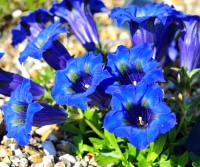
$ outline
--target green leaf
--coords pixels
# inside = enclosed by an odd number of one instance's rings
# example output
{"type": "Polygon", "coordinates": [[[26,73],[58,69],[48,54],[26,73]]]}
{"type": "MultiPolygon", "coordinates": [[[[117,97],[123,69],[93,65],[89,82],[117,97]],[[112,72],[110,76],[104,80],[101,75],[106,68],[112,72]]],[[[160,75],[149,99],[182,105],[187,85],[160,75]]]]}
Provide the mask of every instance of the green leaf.
{"type": "Polygon", "coordinates": [[[106,144],[105,141],[97,138],[92,137],[88,139],[90,140],[90,141],[94,146],[95,148],[97,145],[98,149],[100,147],[104,147],[102,146],[106,144]]]}
{"type": "Polygon", "coordinates": [[[122,158],[122,153],[117,142],[117,139],[116,139],[114,134],[110,133],[106,130],[104,130],[104,134],[105,138],[108,142],[108,144],[112,147],[110,148],[114,148],[120,155],[122,158]]]}
{"type": "Polygon", "coordinates": [[[166,137],[165,135],[161,135],[155,142],[150,145],[150,150],[147,156],[147,161],[150,162],[154,162],[158,156],[159,156],[163,149],[166,141],[166,137]]]}
{"type": "Polygon", "coordinates": [[[149,164],[146,159],[144,159],[138,162],[138,167],[148,167],[149,165],[149,164]]]}
{"type": "Polygon", "coordinates": [[[171,162],[170,160],[166,161],[163,161],[159,162],[159,166],[162,167],[172,167],[171,162]]]}
{"type": "Polygon", "coordinates": [[[96,156],[95,159],[100,166],[106,166],[106,165],[114,163],[115,164],[119,163],[119,159],[117,158],[116,158],[109,156],[105,156],[101,154],[100,154],[96,156]]]}
{"type": "Polygon", "coordinates": [[[81,130],[74,125],[73,124],[65,123],[64,124],[62,127],[64,131],[69,132],[76,135],[81,134],[82,134],[81,130]]]}
{"type": "Polygon", "coordinates": [[[131,156],[136,157],[136,152],[137,150],[132,144],[128,143],[128,151],[129,155],[133,155],[131,156]]]}
{"type": "Polygon", "coordinates": [[[186,150],[178,159],[178,167],[185,167],[187,165],[188,159],[188,153],[186,150]]]}

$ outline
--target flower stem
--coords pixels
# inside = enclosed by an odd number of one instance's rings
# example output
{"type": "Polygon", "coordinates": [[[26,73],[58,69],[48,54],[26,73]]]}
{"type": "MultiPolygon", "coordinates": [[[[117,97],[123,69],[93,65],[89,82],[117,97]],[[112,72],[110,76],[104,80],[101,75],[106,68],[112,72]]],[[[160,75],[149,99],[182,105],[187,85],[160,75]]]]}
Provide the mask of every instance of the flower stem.
{"type": "Polygon", "coordinates": [[[101,138],[104,139],[104,134],[96,128],[94,124],[92,122],[85,118],[84,120],[87,125],[101,138]]]}

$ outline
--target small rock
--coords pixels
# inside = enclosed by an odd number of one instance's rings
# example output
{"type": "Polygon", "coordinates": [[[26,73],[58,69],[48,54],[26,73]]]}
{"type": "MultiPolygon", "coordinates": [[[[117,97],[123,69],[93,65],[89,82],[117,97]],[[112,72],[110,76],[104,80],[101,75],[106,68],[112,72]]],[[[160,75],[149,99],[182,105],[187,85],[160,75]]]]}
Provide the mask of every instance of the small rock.
{"type": "Polygon", "coordinates": [[[66,164],[69,162],[75,164],[76,162],[76,158],[73,156],[69,154],[66,154],[58,158],[61,160],[66,164]]]}
{"type": "Polygon", "coordinates": [[[69,142],[64,144],[60,143],[62,144],[57,144],[56,147],[58,150],[63,151],[66,153],[71,153],[72,149],[72,147],[71,142],[70,144],[69,142]]]}
{"type": "MultiPolygon", "coordinates": [[[[54,167],[66,167],[65,163],[63,162],[59,162],[55,164],[54,167]]],[[[68,166],[67,165],[67,167],[68,167],[68,166]]]]}
{"type": "Polygon", "coordinates": [[[17,144],[15,143],[11,143],[8,145],[11,150],[14,151],[17,149],[17,144]]]}
{"type": "Polygon", "coordinates": [[[80,162],[76,162],[73,167],[80,167],[81,166],[80,162]]]}
{"type": "Polygon", "coordinates": [[[12,163],[16,166],[19,166],[20,158],[17,156],[11,156],[10,159],[12,163]]]}
{"type": "Polygon", "coordinates": [[[43,164],[41,163],[37,163],[39,164],[32,164],[31,167],[43,167],[43,164]]]}
{"type": "Polygon", "coordinates": [[[50,134],[47,139],[48,140],[53,141],[57,141],[58,139],[54,134],[50,134]]]}
{"type": "Polygon", "coordinates": [[[28,160],[25,158],[24,158],[20,159],[20,161],[19,166],[22,167],[28,167],[28,160]]]}
{"type": "Polygon", "coordinates": [[[10,165],[11,162],[8,156],[7,156],[3,158],[2,162],[3,162],[10,165]]]}
{"type": "Polygon", "coordinates": [[[55,157],[56,153],[56,150],[52,142],[50,141],[44,141],[42,144],[42,146],[46,155],[54,155],[55,157]]]}
{"type": "Polygon", "coordinates": [[[88,156],[85,156],[84,159],[85,162],[89,162],[90,160],[88,156]]]}
{"type": "Polygon", "coordinates": [[[0,146],[0,157],[12,156],[12,152],[11,149],[7,149],[3,146],[0,146]]]}
{"type": "Polygon", "coordinates": [[[30,161],[35,164],[37,163],[41,163],[42,161],[42,155],[38,153],[34,155],[32,155],[27,159],[30,161]]]}
{"type": "Polygon", "coordinates": [[[27,153],[31,155],[39,154],[38,153],[38,151],[33,147],[29,146],[25,146],[24,150],[26,154],[27,153]]]}
{"type": "Polygon", "coordinates": [[[15,143],[15,140],[13,138],[9,138],[5,135],[2,140],[1,143],[2,144],[6,146],[7,146],[12,143],[15,143]]]}
{"type": "Polygon", "coordinates": [[[9,167],[6,163],[2,162],[0,162],[0,167],[9,167]]]}
{"type": "Polygon", "coordinates": [[[46,167],[54,167],[54,156],[50,155],[49,156],[45,156],[44,155],[43,160],[42,163],[43,161],[43,166],[46,167]]]}
{"type": "Polygon", "coordinates": [[[17,156],[21,156],[23,154],[21,150],[19,149],[15,149],[17,150],[14,150],[15,155],[17,156]]]}
{"type": "Polygon", "coordinates": [[[80,161],[80,163],[83,167],[87,167],[88,164],[87,163],[84,159],[80,161]]]}

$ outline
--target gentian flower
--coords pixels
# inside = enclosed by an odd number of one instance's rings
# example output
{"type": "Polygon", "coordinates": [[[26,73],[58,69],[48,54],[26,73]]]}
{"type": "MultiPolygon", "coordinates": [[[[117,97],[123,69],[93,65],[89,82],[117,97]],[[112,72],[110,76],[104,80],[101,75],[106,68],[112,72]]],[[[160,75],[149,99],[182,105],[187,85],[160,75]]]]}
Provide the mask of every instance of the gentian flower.
{"type": "Polygon", "coordinates": [[[12,92],[10,99],[3,107],[3,110],[5,118],[6,128],[8,132],[7,135],[8,137],[15,138],[18,144],[22,146],[27,145],[29,142],[32,125],[45,125],[53,123],[61,123],[66,119],[67,115],[65,111],[59,108],[55,108],[42,103],[34,102],[33,99],[32,95],[29,91],[31,87],[30,82],[29,80],[23,80],[22,84],[18,86],[16,90],[12,92]]]}
{"type": "Polygon", "coordinates": [[[123,25],[121,24],[127,23],[129,24],[131,37],[132,41],[132,45],[134,46],[139,44],[150,43],[154,44],[156,49],[156,58],[160,61],[167,52],[168,55],[168,47],[171,43],[174,38],[176,32],[179,27],[179,23],[178,25],[179,20],[177,17],[181,15],[181,12],[176,11],[174,8],[167,5],[163,3],[158,4],[156,3],[151,3],[144,6],[145,7],[140,7],[132,6],[124,8],[114,8],[111,13],[110,16],[112,19],[117,20],[118,25],[123,25]]]}
{"type": "Polygon", "coordinates": [[[159,67],[159,63],[151,57],[153,57],[153,52],[152,45],[148,44],[143,44],[145,45],[139,45],[130,49],[125,47],[126,46],[120,46],[118,47],[116,52],[112,53],[108,53],[108,58],[107,67],[109,71],[116,79],[119,83],[123,85],[132,84],[136,85],[139,82],[146,82],[150,84],[159,81],[159,82],[163,82],[165,81],[162,73],[162,69],[159,67]]]}
{"type": "Polygon", "coordinates": [[[51,14],[49,13],[47,9],[43,8],[36,10],[35,11],[30,13],[29,15],[21,17],[20,23],[14,28],[13,27],[12,34],[12,45],[15,46],[20,43],[27,39],[30,41],[34,38],[45,28],[45,24],[48,22],[53,22],[53,18],[51,14]]]}
{"type": "Polygon", "coordinates": [[[171,112],[171,110],[163,100],[163,92],[161,88],[157,84],[153,84],[148,86],[145,84],[139,84],[136,86],[131,85],[119,86],[110,86],[106,92],[112,94],[112,99],[111,104],[113,109],[105,115],[103,127],[112,133],[119,137],[127,138],[129,142],[139,149],[144,149],[160,135],[165,133],[175,126],[176,122],[175,114],[171,112]]]}
{"type": "Polygon", "coordinates": [[[94,13],[105,10],[105,7],[103,3],[99,0],[91,0],[87,1],[81,0],[64,0],[60,3],[54,3],[50,11],[55,15],[58,16],[67,22],[70,26],[72,30],[77,38],[83,45],[87,50],[94,50],[96,49],[96,45],[99,45],[99,38],[95,22],[92,16],[92,13],[94,13]]]}
{"type": "Polygon", "coordinates": [[[190,71],[197,68],[200,68],[200,17],[198,16],[186,16],[182,18],[184,26],[183,31],[182,29],[181,35],[179,39],[180,60],[180,62],[181,66],[185,66],[188,71],[190,71]]]}
{"type": "Polygon", "coordinates": [[[58,23],[53,23],[55,24],[51,24],[39,33],[37,37],[35,38],[30,42],[28,44],[24,50],[24,51],[21,52],[20,55],[19,59],[20,63],[24,62],[28,57],[29,56],[33,58],[38,59],[40,60],[42,57],[44,52],[48,49],[52,47],[54,41],[56,41],[59,34],[67,32],[67,30],[58,23]]]}
{"type": "Polygon", "coordinates": [[[44,51],[42,55],[44,60],[53,68],[56,70],[60,70],[65,68],[66,67],[66,63],[69,59],[73,58],[72,57],[67,50],[60,42],[56,40],[57,41],[53,41],[52,46],[48,49],[44,51]]]}
{"type": "MultiPolygon", "coordinates": [[[[6,96],[11,96],[12,91],[14,91],[18,86],[22,84],[23,80],[25,80],[26,79],[18,74],[16,74],[9,72],[7,72],[1,69],[0,70],[0,94],[2,94],[6,96]]],[[[44,88],[40,85],[32,81],[30,81],[30,85],[31,85],[30,91],[32,94],[34,99],[39,99],[44,93],[44,88]]],[[[26,80],[28,80],[27,78],[26,80]]]]}
{"type": "Polygon", "coordinates": [[[91,105],[95,104],[101,107],[106,107],[108,104],[106,99],[107,97],[103,91],[103,86],[99,85],[105,80],[111,77],[109,73],[105,70],[103,68],[102,57],[100,54],[92,53],[94,52],[89,52],[83,56],[73,59],[72,59],[68,61],[65,69],[64,70],[60,70],[56,72],[55,84],[52,90],[52,96],[56,101],[59,104],[73,106],[78,107],[84,110],[88,109],[87,108],[87,104],[93,103],[91,105]]]}

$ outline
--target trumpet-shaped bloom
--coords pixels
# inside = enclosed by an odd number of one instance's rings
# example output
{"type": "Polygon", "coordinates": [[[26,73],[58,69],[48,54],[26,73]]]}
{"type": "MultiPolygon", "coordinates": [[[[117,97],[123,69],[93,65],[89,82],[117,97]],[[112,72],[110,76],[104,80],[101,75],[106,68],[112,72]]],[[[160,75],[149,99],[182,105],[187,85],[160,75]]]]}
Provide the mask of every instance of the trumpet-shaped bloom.
{"type": "Polygon", "coordinates": [[[72,57],[67,50],[60,42],[56,40],[57,41],[53,41],[52,46],[43,53],[43,58],[50,66],[56,70],[60,70],[65,68],[66,66],[67,61],[72,58],[72,57]]]}
{"type": "MultiPolygon", "coordinates": [[[[11,94],[18,86],[22,84],[23,80],[25,80],[26,79],[18,74],[16,74],[4,71],[5,70],[0,69],[0,94],[2,94],[6,96],[11,96],[11,94]]],[[[44,93],[44,88],[40,85],[32,81],[30,81],[30,86],[31,84],[30,91],[32,94],[34,99],[39,99],[44,93]]],[[[26,80],[28,80],[27,78],[26,80]]]]}
{"type": "Polygon", "coordinates": [[[21,17],[20,23],[14,28],[13,27],[12,34],[12,45],[15,46],[20,43],[26,39],[31,40],[39,34],[44,28],[46,23],[50,21],[51,23],[53,20],[53,18],[51,14],[44,8],[42,8],[30,13],[29,15],[21,17]]]}
{"type": "Polygon", "coordinates": [[[178,24],[179,20],[177,17],[182,15],[182,13],[181,12],[177,12],[174,8],[167,5],[163,3],[158,4],[156,3],[150,3],[141,8],[140,7],[132,6],[124,8],[114,8],[111,13],[111,18],[118,21],[116,22],[120,25],[121,25],[127,22],[129,24],[130,28],[130,32],[132,40],[132,45],[134,46],[139,44],[150,43],[154,44],[156,47],[156,53],[155,57],[160,61],[165,56],[169,54],[168,48],[174,38],[175,34],[179,28],[178,24]]]}
{"type": "Polygon", "coordinates": [[[136,84],[139,82],[146,82],[150,84],[153,83],[158,82],[156,81],[164,82],[164,78],[162,73],[162,69],[159,67],[159,63],[151,57],[153,57],[153,51],[152,46],[148,44],[143,44],[145,45],[140,45],[129,49],[124,46],[120,46],[118,47],[116,52],[108,54],[108,60],[107,67],[109,71],[116,79],[119,83],[123,85],[132,84],[136,84]]]}
{"type": "Polygon", "coordinates": [[[95,46],[100,44],[99,43],[99,38],[95,22],[91,14],[92,13],[98,12],[104,10],[105,8],[104,4],[99,0],[89,0],[88,2],[84,2],[84,0],[64,0],[60,3],[54,3],[50,11],[55,15],[58,16],[66,21],[70,26],[78,40],[80,41],[87,50],[95,50],[95,46]]]}
{"type": "Polygon", "coordinates": [[[78,107],[84,110],[88,109],[87,108],[87,104],[93,101],[95,105],[104,106],[105,102],[107,103],[106,97],[101,86],[100,85],[104,80],[109,78],[111,76],[108,72],[103,69],[102,57],[100,54],[96,54],[92,52],[89,52],[83,56],[73,59],[69,60],[65,69],[57,71],[56,74],[55,84],[52,91],[52,96],[56,101],[59,104],[66,104],[66,105],[78,107]]]}
{"type": "Polygon", "coordinates": [[[176,122],[175,114],[171,112],[171,110],[163,100],[163,91],[159,86],[155,84],[148,86],[144,84],[139,84],[135,87],[131,85],[119,86],[112,86],[108,88],[107,93],[112,94],[112,99],[111,104],[113,109],[105,115],[103,127],[110,132],[115,134],[116,136],[121,137],[127,138],[129,142],[139,149],[144,149],[160,135],[165,133],[175,126],[176,122]]]}
{"type": "Polygon", "coordinates": [[[64,121],[66,119],[67,115],[64,110],[63,110],[59,108],[54,108],[50,106],[36,102],[33,101],[33,99],[32,95],[29,91],[31,87],[30,82],[29,80],[23,80],[23,82],[16,89],[16,90],[12,92],[10,99],[3,107],[3,110],[5,118],[6,128],[8,132],[7,135],[8,137],[15,138],[18,144],[22,146],[23,146],[29,143],[30,138],[30,134],[32,127],[32,125],[45,125],[53,123],[60,123],[64,121]]]}
{"type": "Polygon", "coordinates": [[[185,66],[186,67],[188,71],[190,71],[196,68],[200,68],[200,17],[198,16],[186,16],[181,19],[183,19],[184,27],[182,31],[181,36],[179,39],[180,60],[180,62],[181,66],[185,66]]]}
{"type": "Polygon", "coordinates": [[[24,62],[28,57],[29,56],[36,59],[41,59],[43,55],[43,54],[46,50],[51,48],[53,44],[53,42],[57,40],[57,38],[60,33],[64,33],[68,31],[58,23],[53,23],[55,24],[51,24],[39,33],[37,37],[36,37],[30,42],[28,44],[24,50],[24,51],[21,52],[20,55],[19,59],[20,63],[24,62]]]}

